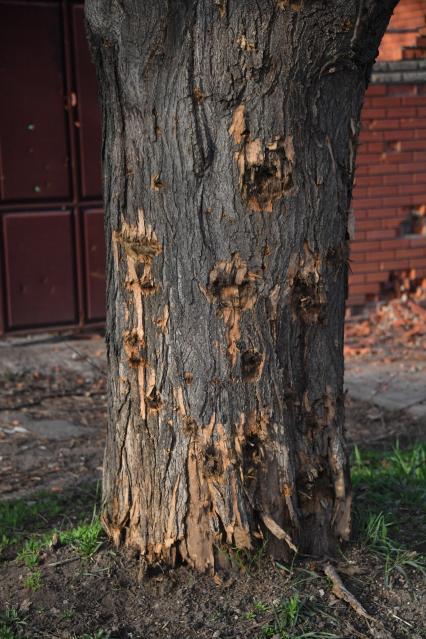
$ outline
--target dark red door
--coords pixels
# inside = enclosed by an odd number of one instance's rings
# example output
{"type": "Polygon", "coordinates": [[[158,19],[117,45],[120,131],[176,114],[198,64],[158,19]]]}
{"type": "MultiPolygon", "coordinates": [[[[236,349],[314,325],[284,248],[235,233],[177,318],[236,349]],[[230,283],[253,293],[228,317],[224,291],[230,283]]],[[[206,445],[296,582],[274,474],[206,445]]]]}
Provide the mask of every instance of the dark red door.
{"type": "Polygon", "coordinates": [[[80,326],[104,320],[104,250],[100,158],[101,130],[95,75],[86,40],[82,5],[64,0],[53,2],[24,2],[0,0],[0,252],[0,332],[61,326],[80,326]]]}

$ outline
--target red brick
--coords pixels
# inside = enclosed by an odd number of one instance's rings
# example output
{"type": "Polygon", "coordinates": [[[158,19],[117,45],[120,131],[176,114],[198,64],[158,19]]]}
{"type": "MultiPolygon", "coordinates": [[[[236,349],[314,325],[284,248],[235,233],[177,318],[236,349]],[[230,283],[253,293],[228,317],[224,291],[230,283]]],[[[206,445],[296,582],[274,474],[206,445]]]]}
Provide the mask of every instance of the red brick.
{"type": "Polygon", "coordinates": [[[376,229],[381,227],[381,223],[376,220],[372,219],[366,219],[364,220],[360,220],[356,225],[356,227],[360,230],[365,230],[376,229]]]}
{"type": "Polygon", "coordinates": [[[397,97],[391,97],[386,96],[386,97],[374,97],[371,103],[374,108],[386,108],[388,109],[392,107],[399,107],[402,103],[401,98],[397,97]]]}
{"type": "Polygon", "coordinates": [[[389,196],[393,195],[397,195],[400,187],[396,184],[393,185],[389,184],[385,186],[378,186],[368,187],[367,192],[371,197],[389,196]]]}
{"type": "Polygon", "coordinates": [[[400,185],[404,185],[414,183],[414,174],[395,173],[391,173],[393,174],[381,176],[385,185],[394,185],[392,184],[400,185]]]}
{"type": "Polygon", "coordinates": [[[410,249],[406,249],[398,250],[396,252],[396,257],[399,258],[411,258],[426,257],[426,254],[424,249],[420,248],[417,249],[413,248],[408,248],[410,249]]]}
{"type": "Polygon", "coordinates": [[[367,175],[369,172],[369,168],[366,164],[365,166],[361,166],[357,168],[356,169],[356,176],[358,176],[367,175]]]}
{"type": "Polygon", "coordinates": [[[383,184],[384,183],[383,178],[382,176],[356,176],[355,179],[355,188],[358,188],[360,186],[379,186],[383,184]]]}
{"type": "Polygon", "coordinates": [[[388,239],[395,237],[395,230],[389,229],[377,229],[375,230],[367,231],[366,236],[368,240],[381,239],[388,239]]]}
{"type": "Polygon", "coordinates": [[[365,210],[361,210],[357,208],[353,210],[355,215],[356,221],[363,219],[367,219],[369,214],[369,212],[364,209],[365,210]]]}
{"type": "Polygon", "coordinates": [[[366,93],[367,98],[368,97],[373,96],[381,96],[386,94],[387,93],[387,89],[386,85],[371,85],[368,89],[366,93]]]}
{"type": "Polygon", "coordinates": [[[411,97],[405,97],[402,99],[402,103],[404,106],[408,106],[417,107],[426,105],[426,97],[422,96],[415,96],[411,97]]]}
{"type": "Polygon", "coordinates": [[[417,117],[415,118],[406,118],[408,119],[402,118],[399,120],[401,129],[414,129],[416,130],[426,128],[426,117],[417,117]]]}
{"type": "Polygon", "coordinates": [[[370,142],[365,146],[367,147],[366,151],[369,153],[383,153],[385,149],[384,146],[383,142],[370,142]]]}
{"type": "MultiPolygon", "coordinates": [[[[387,115],[386,109],[384,108],[364,108],[362,111],[362,118],[364,122],[369,119],[381,118],[385,119],[387,115]]],[[[411,114],[415,116],[415,113],[411,114]]]]}
{"type": "Polygon", "coordinates": [[[369,189],[366,187],[360,186],[358,186],[354,189],[353,194],[353,200],[359,199],[364,197],[367,198],[369,194],[369,189]]]}
{"type": "Polygon", "coordinates": [[[415,107],[410,107],[406,106],[397,108],[387,109],[387,116],[390,118],[398,118],[402,117],[407,118],[415,117],[418,113],[415,107]]]}
{"type": "Polygon", "coordinates": [[[382,163],[393,164],[397,164],[405,162],[409,162],[414,160],[414,152],[407,151],[405,152],[400,152],[388,151],[382,155],[382,163]]]}
{"type": "Polygon", "coordinates": [[[414,150],[413,151],[426,149],[426,137],[425,135],[425,139],[419,140],[412,140],[402,141],[401,144],[401,148],[403,151],[412,150],[414,150]]]}
{"type": "Polygon", "coordinates": [[[415,161],[417,162],[406,163],[402,163],[397,165],[398,167],[398,171],[403,173],[407,172],[408,173],[415,173],[426,172],[426,161],[423,162],[419,161],[415,161]]]}
{"type": "Polygon", "coordinates": [[[352,272],[358,274],[363,273],[367,273],[380,270],[379,269],[380,264],[377,260],[377,254],[376,257],[376,262],[357,262],[356,263],[354,259],[351,263],[352,272]]]}
{"type": "Polygon", "coordinates": [[[411,95],[417,95],[417,85],[402,84],[400,85],[387,85],[387,95],[398,95],[402,96],[411,95]]]}
{"type": "Polygon", "coordinates": [[[399,193],[404,194],[423,194],[426,200],[426,179],[422,185],[422,183],[418,184],[414,184],[402,185],[398,186],[398,189],[399,193]]]}
{"type": "MultiPolygon", "coordinates": [[[[385,119],[381,120],[377,119],[373,120],[369,126],[370,130],[384,131],[391,130],[396,130],[400,128],[402,122],[407,122],[410,120],[389,119],[385,119]]],[[[415,128],[413,126],[408,127],[407,125],[403,128],[415,128]]]]}
{"type": "Polygon", "coordinates": [[[396,170],[395,167],[399,165],[392,165],[388,163],[387,164],[379,163],[381,164],[376,164],[368,166],[368,173],[372,175],[395,175],[396,170]]]}
{"type": "Polygon", "coordinates": [[[421,268],[426,267],[426,257],[424,258],[418,258],[410,259],[409,262],[409,266],[415,268],[421,268]]]}
{"type": "Polygon", "coordinates": [[[426,247],[426,236],[419,235],[414,238],[410,238],[409,241],[410,246],[412,246],[416,248],[420,246],[421,247],[426,247]]]}
{"type": "Polygon", "coordinates": [[[349,289],[349,296],[347,304],[348,308],[352,306],[363,306],[365,303],[365,295],[352,295],[351,291],[349,289]]]}
{"type": "Polygon", "coordinates": [[[384,240],[380,242],[382,248],[387,249],[391,249],[395,248],[398,249],[405,248],[409,246],[409,241],[402,237],[401,238],[394,240],[384,240]]]}
{"type": "Polygon", "coordinates": [[[359,154],[356,161],[357,166],[361,166],[367,164],[375,163],[380,161],[382,156],[381,154],[359,154]]]}
{"type": "Polygon", "coordinates": [[[412,130],[404,129],[406,130],[400,130],[396,133],[395,131],[386,131],[382,132],[383,138],[386,140],[392,140],[397,141],[411,139],[415,138],[416,131],[412,130]]]}
{"type": "Polygon", "coordinates": [[[382,227],[385,229],[393,229],[396,233],[396,230],[400,228],[399,227],[402,221],[406,218],[407,212],[406,212],[410,207],[407,205],[405,212],[401,210],[401,214],[399,218],[383,219],[382,222],[382,227]]]}
{"type": "Polygon", "coordinates": [[[416,173],[411,177],[413,177],[413,181],[416,183],[425,184],[426,182],[426,174],[424,173],[416,173]]]}
{"type": "Polygon", "coordinates": [[[349,277],[349,285],[364,283],[365,281],[365,275],[359,274],[350,274],[349,277]]]}
{"type": "Polygon", "coordinates": [[[410,206],[414,204],[417,200],[419,196],[406,194],[396,197],[383,198],[385,206],[394,207],[399,207],[410,206]]]}
{"type": "Polygon", "coordinates": [[[374,273],[368,273],[366,276],[366,281],[369,282],[382,282],[387,280],[389,276],[390,275],[386,272],[378,272],[374,273]]]}
{"type": "MultiPolygon", "coordinates": [[[[397,222],[401,217],[401,211],[397,208],[392,208],[382,207],[384,208],[372,209],[368,212],[368,219],[375,220],[381,220],[385,219],[386,220],[391,219],[397,222]]],[[[377,222],[377,226],[380,226],[379,222],[377,222]]]]}
{"type": "Polygon", "coordinates": [[[351,291],[350,289],[351,294],[355,294],[353,295],[364,293],[371,293],[372,291],[371,285],[367,284],[356,284],[352,286],[351,287],[351,291]]]}
{"type": "Polygon", "coordinates": [[[365,242],[360,242],[354,241],[351,245],[351,253],[357,253],[367,251],[378,251],[381,247],[381,243],[378,241],[365,242]]]}
{"type": "MultiPolygon", "coordinates": [[[[376,131],[365,129],[363,129],[360,134],[359,141],[361,144],[365,142],[376,142],[385,138],[386,132],[380,131],[376,131]]],[[[395,136],[395,132],[392,132],[393,136],[395,136]]]]}
{"type": "Polygon", "coordinates": [[[383,203],[382,199],[378,198],[360,198],[362,199],[358,199],[354,200],[354,207],[357,209],[362,209],[364,208],[368,210],[372,208],[376,208],[380,207],[384,204],[383,203]]]}

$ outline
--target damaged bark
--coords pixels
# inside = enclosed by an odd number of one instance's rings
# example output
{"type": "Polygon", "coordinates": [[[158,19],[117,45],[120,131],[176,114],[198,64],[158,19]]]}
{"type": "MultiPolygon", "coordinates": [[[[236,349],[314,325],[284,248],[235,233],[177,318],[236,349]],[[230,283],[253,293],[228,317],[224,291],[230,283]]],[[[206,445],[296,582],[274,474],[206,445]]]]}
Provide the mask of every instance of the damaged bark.
{"type": "Polygon", "coordinates": [[[255,0],[157,0],[151,3],[108,0],[87,0],[86,9],[90,41],[98,75],[104,120],[103,155],[107,254],[107,338],[109,365],[109,421],[104,467],[103,522],[115,543],[135,547],[147,563],[184,561],[200,570],[214,570],[218,547],[224,544],[247,549],[266,537],[272,555],[285,559],[294,550],[315,555],[333,554],[337,541],[350,535],[350,491],[343,425],[343,327],[348,255],[348,226],[356,144],[362,100],[377,48],[396,0],[255,0]]]}

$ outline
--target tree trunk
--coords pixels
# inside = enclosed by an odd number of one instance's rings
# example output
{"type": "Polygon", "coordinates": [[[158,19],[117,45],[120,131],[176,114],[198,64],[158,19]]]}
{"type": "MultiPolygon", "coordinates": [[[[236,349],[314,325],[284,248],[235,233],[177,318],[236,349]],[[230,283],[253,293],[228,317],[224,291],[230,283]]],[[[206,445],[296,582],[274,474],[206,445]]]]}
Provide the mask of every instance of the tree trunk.
{"type": "Polygon", "coordinates": [[[258,540],[267,538],[271,554],[285,558],[291,550],[317,555],[334,552],[338,538],[347,539],[350,532],[350,490],[344,438],[343,331],[348,262],[348,219],[361,105],[373,60],[396,0],[151,0],[88,0],[86,10],[91,44],[98,73],[104,119],[103,152],[107,255],[107,337],[109,364],[109,422],[104,467],[104,525],[116,543],[138,548],[147,562],[183,560],[200,570],[214,570],[216,553],[222,544],[249,549],[258,540]]]}

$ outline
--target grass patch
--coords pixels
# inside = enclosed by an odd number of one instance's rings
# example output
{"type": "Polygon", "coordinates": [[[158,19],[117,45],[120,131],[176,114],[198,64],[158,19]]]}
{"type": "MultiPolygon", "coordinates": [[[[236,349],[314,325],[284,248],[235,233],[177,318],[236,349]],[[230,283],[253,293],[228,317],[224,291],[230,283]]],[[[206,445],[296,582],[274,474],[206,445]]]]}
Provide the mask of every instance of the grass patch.
{"type": "Polygon", "coordinates": [[[36,591],[40,589],[42,581],[42,574],[39,569],[35,569],[25,578],[24,583],[25,587],[32,591],[36,591]]]}
{"type": "Polygon", "coordinates": [[[93,556],[98,551],[102,545],[104,540],[104,532],[98,517],[97,517],[95,513],[90,523],[83,523],[76,527],[64,531],[59,534],[60,543],[63,545],[68,545],[75,549],[82,557],[89,558],[93,556]]]}
{"type": "Polygon", "coordinates": [[[426,557],[420,552],[426,544],[426,444],[420,443],[403,451],[397,442],[393,449],[387,452],[362,451],[355,446],[352,464],[352,482],[356,493],[355,510],[355,520],[359,542],[383,560],[385,582],[388,586],[393,574],[398,573],[408,580],[407,567],[426,575],[426,557]]]}
{"type": "Polygon", "coordinates": [[[62,529],[71,525],[76,521],[86,521],[98,499],[97,485],[79,486],[78,492],[65,491],[59,494],[41,492],[28,499],[7,500],[0,502],[0,556],[13,547],[25,546],[26,540],[44,532],[49,532],[53,529],[62,529]]]}
{"type": "MultiPolygon", "coordinates": [[[[322,615],[322,610],[317,606],[310,605],[309,602],[302,600],[298,590],[288,597],[284,598],[277,606],[262,608],[262,614],[270,613],[270,621],[262,626],[258,639],[270,639],[274,638],[285,639],[341,639],[341,635],[326,631],[313,631],[308,628],[312,615],[322,615]]],[[[330,619],[332,619],[331,615],[325,614],[330,619]]],[[[258,620],[255,613],[254,619],[258,620]]]]}
{"type": "Polygon", "coordinates": [[[0,639],[17,639],[21,636],[21,631],[26,624],[25,620],[21,616],[16,608],[7,608],[3,611],[0,611],[0,639]]]}

